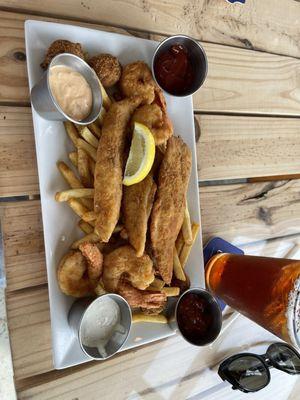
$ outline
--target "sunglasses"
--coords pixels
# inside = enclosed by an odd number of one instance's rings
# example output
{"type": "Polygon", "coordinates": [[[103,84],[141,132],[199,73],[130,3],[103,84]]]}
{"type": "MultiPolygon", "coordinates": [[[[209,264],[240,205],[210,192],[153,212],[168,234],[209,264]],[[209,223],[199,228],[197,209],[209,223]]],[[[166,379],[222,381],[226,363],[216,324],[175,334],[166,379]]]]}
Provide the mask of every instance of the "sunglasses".
{"type": "Polygon", "coordinates": [[[262,355],[258,355],[251,353],[241,353],[224,360],[219,367],[218,372],[223,381],[225,380],[232,384],[232,389],[237,389],[246,393],[259,391],[268,385],[271,379],[269,368],[275,368],[292,375],[296,374],[300,374],[300,354],[292,347],[285,343],[275,343],[270,345],[266,353],[262,355]]]}

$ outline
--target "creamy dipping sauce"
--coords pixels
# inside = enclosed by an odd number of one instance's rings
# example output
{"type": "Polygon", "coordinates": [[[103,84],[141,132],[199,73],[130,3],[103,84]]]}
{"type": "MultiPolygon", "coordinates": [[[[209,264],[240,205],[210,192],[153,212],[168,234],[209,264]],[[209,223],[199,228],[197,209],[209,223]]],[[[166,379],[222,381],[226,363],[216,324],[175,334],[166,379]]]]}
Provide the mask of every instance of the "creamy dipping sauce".
{"type": "Polygon", "coordinates": [[[107,344],[114,334],[125,334],[125,328],[120,323],[120,309],[117,303],[109,297],[103,297],[103,298],[92,304],[83,318],[81,332],[81,340],[83,345],[89,347],[96,347],[99,353],[103,358],[107,357],[107,352],[105,348],[107,344]]]}
{"type": "Polygon", "coordinates": [[[83,75],[69,67],[58,65],[50,68],[49,75],[49,83],[52,94],[61,108],[68,116],[77,121],[81,121],[89,115],[92,109],[93,100],[91,87],[86,80],[83,75]]]}

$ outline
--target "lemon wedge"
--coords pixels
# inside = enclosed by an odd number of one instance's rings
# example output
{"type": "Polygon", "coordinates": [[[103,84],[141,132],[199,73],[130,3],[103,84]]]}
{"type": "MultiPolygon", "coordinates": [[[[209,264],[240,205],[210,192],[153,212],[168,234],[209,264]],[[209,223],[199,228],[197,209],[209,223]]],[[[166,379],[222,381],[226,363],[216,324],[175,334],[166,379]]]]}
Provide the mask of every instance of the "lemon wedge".
{"type": "Polygon", "coordinates": [[[130,150],[125,169],[123,184],[129,186],[140,182],[147,176],[150,171],[154,161],[155,153],[155,142],[153,136],[151,132],[145,125],[135,122],[134,127],[130,150]]]}

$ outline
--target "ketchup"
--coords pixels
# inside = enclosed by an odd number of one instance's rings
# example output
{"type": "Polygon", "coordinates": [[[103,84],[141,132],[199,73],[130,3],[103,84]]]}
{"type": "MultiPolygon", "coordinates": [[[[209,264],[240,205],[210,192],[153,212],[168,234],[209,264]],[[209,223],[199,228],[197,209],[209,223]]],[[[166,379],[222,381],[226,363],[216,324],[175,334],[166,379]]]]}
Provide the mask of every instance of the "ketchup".
{"type": "Polygon", "coordinates": [[[161,87],[171,94],[180,95],[190,88],[193,82],[194,77],[194,73],[189,55],[186,47],[180,44],[174,44],[169,49],[158,56],[154,64],[154,70],[156,78],[161,87]]]}
{"type": "Polygon", "coordinates": [[[200,344],[204,341],[210,336],[213,323],[213,318],[211,306],[207,300],[199,295],[198,294],[190,293],[183,297],[179,304],[177,310],[177,318],[178,326],[184,337],[185,337],[191,342],[195,344],[200,344]]]}

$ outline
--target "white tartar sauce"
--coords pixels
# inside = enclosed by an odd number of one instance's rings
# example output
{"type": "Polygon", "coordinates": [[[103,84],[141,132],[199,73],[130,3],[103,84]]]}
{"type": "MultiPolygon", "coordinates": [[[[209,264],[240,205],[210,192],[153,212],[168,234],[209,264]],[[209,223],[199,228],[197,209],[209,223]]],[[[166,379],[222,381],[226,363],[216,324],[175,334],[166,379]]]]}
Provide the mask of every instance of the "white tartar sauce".
{"type": "Polygon", "coordinates": [[[91,305],[84,316],[82,321],[81,334],[81,340],[83,345],[89,347],[96,347],[103,358],[107,357],[107,353],[105,348],[112,336],[116,333],[125,334],[125,329],[120,323],[120,309],[117,303],[109,297],[103,297],[91,305]]]}

